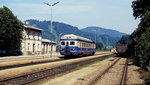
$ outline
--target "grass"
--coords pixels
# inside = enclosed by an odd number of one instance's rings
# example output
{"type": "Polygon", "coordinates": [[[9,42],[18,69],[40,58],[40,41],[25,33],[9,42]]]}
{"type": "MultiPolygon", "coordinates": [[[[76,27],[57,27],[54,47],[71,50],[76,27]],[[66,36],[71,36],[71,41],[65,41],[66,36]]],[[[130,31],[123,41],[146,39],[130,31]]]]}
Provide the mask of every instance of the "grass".
{"type": "MultiPolygon", "coordinates": [[[[78,65],[80,66],[77,66],[77,69],[79,69],[83,67],[87,67],[92,64],[99,63],[109,58],[114,57],[117,55],[115,54],[111,54],[113,55],[109,55],[109,57],[108,57],[103,60],[101,60],[93,62],[90,63],[82,66],[78,65]]],[[[95,66],[97,65],[92,65],[95,66]]]]}

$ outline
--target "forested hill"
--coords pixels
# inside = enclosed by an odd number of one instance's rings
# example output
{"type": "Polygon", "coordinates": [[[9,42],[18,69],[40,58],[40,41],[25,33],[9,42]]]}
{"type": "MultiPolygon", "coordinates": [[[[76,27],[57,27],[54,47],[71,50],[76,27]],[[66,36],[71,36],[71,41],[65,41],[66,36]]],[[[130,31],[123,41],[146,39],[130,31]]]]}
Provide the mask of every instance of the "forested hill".
{"type": "MultiPolygon", "coordinates": [[[[53,40],[56,41],[58,40],[58,37],[60,33],[63,33],[63,35],[66,34],[73,34],[88,38],[94,40],[95,40],[95,31],[90,31],[89,33],[89,28],[86,28],[79,30],[77,27],[62,23],[58,22],[53,22],[53,40]]],[[[103,42],[101,43],[106,44],[106,41],[109,46],[114,46],[117,42],[122,36],[122,35],[126,35],[126,34],[118,32],[119,31],[115,31],[115,33],[113,34],[111,29],[111,31],[108,29],[104,29],[103,27],[103,31],[101,28],[102,31],[100,31],[100,30],[96,32],[97,36],[96,37],[97,40],[95,41],[99,42],[103,42]]],[[[49,39],[50,37],[50,21],[46,21],[30,20],[25,20],[30,23],[30,25],[37,27],[44,30],[42,36],[44,38],[49,39]]],[[[100,28],[92,28],[92,30],[96,30],[100,28]]]]}
{"type": "Polygon", "coordinates": [[[115,30],[109,29],[98,27],[92,26],[90,27],[89,27],[81,29],[83,31],[90,33],[94,33],[96,31],[97,34],[100,35],[107,35],[113,37],[120,37],[124,35],[128,35],[126,34],[115,30]]]}

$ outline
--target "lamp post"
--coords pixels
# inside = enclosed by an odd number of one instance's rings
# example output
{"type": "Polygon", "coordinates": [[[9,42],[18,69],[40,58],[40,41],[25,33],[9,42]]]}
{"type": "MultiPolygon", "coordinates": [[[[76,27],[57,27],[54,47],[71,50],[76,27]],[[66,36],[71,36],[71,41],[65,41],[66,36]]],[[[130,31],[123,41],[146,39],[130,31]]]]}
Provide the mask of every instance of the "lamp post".
{"type": "Polygon", "coordinates": [[[60,33],[57,38],[57,46],[59,50],[60,44],[60,36],[64,33],[60,33]]]}
{"type": "Polygon", "coordinates": [[[44,5],[45,4],[51,8],[51,21],[50,26],[51,24],[50,29],[50,34],[51,46],[51,52],[50,57],[52,57],[52,7],[59,3],[59,1],[55,3],[51,5],[52,4],[46,3],[44,1],[44,5]]]}
{"type": "Polygon", "coordinates": [[[65,33],[61,33],[59,34],[58,43],[58,50],[60,51],[61,44],[60,43],[60,39],[62,34],[63,34],[65,33]]]}
{"type": "Polygon", "coordinates": [[[62,34],[63,34],[65,33],[60,33],[59,36],[59,41],[60,43],[60,38],[62,34]]]}

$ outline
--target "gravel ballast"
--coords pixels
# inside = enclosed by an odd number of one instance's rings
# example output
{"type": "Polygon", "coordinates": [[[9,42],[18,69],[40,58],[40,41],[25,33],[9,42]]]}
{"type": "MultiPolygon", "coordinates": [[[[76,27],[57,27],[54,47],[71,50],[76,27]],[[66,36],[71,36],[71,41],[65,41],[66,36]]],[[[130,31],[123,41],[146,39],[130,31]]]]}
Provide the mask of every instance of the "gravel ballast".
{"type": "Polygon", "coordinates": [[[55,67],[64,65],[79,61],[79,60],[83,60],[90,59],[94,57],[104,56],[105,55],[110,55],[108,54],[102,54],[104,55],[99,55],[87,57],[82,58],[78,59],[74,59],[62,61],[55,62],[51,63],[41,64],[29,66],[22,67],[9,69],[5,70],[0,70],[0,79],[6,78],[12,76],[14,76],[22,74],[36,71],[44,69],[56,68],[55,67]]]}
{"type": "Polygon", "coordinates": [[[127,84],[130,85],[142,85],[144,82],[145,81],[140,78],[140,73],[137,71],[141,68],[139,67],[138,67],[132,64],[129,64],[128,67],[127,81],[127,84]]]}
{"type": "Polygon", "coordinates": [[[106,66],[105,65],[110,63],[111,61],[109,60],[115,59],[111,57],[111,58],[106,59],[102,61],[98,61],[92,64],[82,67],[80,67],[76,70],[67,74],[65,74],[59,77],[55,77],[54,79],[45,79],[41,81],[45,81],[41,83],[38,83],[38,82],[33,85],[75,85],[73,84],[79,85],[83,85],[83,83],[81,82],[85,81],[86,83],[87,77],[84,76],[89,76],[87,75],[92,73],[102,66],[106,66]]]}

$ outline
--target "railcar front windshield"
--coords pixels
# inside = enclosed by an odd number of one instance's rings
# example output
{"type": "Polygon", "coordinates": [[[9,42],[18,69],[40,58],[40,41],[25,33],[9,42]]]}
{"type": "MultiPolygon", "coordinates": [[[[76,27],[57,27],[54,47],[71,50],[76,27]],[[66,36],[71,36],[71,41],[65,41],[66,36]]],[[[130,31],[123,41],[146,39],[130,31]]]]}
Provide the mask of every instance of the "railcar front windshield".
{"type": "Polygon", "coordinates": [[[62,40],[61,45],[65,45],[65,42],[63,41],[62,40]]]}
{"type": "Polygon", "coordinates": [[[76,42],[72,41],[71,40],[70,45],[75,45],[75,43],[76,42]]]}

